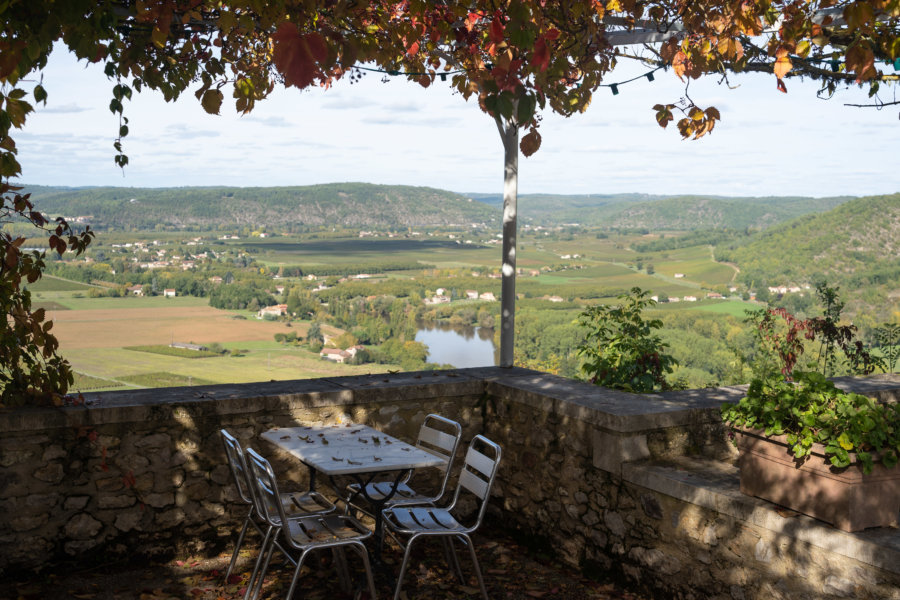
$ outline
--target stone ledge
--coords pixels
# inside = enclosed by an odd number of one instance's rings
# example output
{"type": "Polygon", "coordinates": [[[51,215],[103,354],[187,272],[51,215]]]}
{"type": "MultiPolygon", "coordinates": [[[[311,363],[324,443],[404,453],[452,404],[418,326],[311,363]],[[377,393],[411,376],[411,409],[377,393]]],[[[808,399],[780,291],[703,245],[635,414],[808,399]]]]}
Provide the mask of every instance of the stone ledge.
{"type": "Polygon", "coordinates": [[[879,528],[853,533],[843,532],[810,517],[793,513],[788,517],[782,516],[771,503],[739,493],[739,472],[736,467],[720,462],[702,459],[683,458],[665,464],[635,463],[623,465],[622,476],[624,480],[643,487],[710,510],[771,532],[775,535],[806,543],[828,552],[855,560],[895,574],[900,574],[900,528],[879,528]]]}
{"type": "Polygon", "coordinates": [[[389,393],[391,401],[412,401],[432,398],[480,395],[484,389],[484,382],[479,369],[429,371],[251,383],[99,392],[84,394],[86,404],[72,407],[30,407],[0,410],[0,430],[5,433],[129,422],[168,421],[187,411],[194,417],[348,405],[381,401],[389,393]]]}

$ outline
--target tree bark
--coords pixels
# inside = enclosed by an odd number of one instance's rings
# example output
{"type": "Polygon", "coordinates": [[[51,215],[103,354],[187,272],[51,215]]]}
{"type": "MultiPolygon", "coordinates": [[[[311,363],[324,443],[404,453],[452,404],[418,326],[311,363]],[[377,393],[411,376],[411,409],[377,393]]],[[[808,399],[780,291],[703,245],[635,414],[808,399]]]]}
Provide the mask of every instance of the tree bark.
{"type": "Polygon", "coordinates": [[[502,276],[501,299],[501,334],[500,367],[512,367],[514,363],[515,317],[516,251],[517,215],[518,141],[518,127],[514,120],[507,120],[497,115],[495,120],[504,145],[504,180],[502,238],[502,276]]]}

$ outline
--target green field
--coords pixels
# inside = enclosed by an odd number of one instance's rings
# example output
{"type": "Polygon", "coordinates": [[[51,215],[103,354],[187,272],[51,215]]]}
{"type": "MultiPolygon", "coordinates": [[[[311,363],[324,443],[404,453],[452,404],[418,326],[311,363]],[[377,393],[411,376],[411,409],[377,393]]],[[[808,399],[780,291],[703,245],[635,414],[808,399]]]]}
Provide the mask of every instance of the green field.
{"type": "Polygon", "coordinates": [[[98,298],[79,298],[71,297],[65,298],[58,298],[58,302],[71,310],[111,310],[135,308],[158,308],[165,307],[170,308],[187,307],[208,306],[209,302],[207,298],[186,296],[171,298],[161,296],[143,297],[129,296],[117,298],[104,297],[98,298]]]}
{"type": "Polygon", "coordinates": [[[723,314],[727,314],[739,318],[746,317],[746,310],[757,310],[763,305],[736,300],[709,302],[696,306],[691,306],[689,310],[700,310],[708,312],[713,312],[723,314]]]}
{"type": "Polygon", "coordinates": [[[173,356],[181,358],[194,359],[213,357],[220,356],[220,353],[214,352],[207,350],[195,350],[184,348],[174,347],[167,345],[146,345],[142,346],[127,346],[123,348],[128,350],[153,353],[168,356],[173,356]]]}
{"type": "Polygon", "coordinates": [[[194,377],[164,372],[155,372],[153,373],[145,373],[137,375],[122,377],[121,380],[142,387],[149,387],[153,388],[164,387],[173,387],[197,385],[209,385],[217,382],[194,377]]]}
{"type": "Polygon", "coordinates": [[[31,292],[58,292],[81,291],[85,292],[95,287],[83,283],[60,278],[49,275],[43,275],[39,280],[34,283],[26,285],[31,292]]]}

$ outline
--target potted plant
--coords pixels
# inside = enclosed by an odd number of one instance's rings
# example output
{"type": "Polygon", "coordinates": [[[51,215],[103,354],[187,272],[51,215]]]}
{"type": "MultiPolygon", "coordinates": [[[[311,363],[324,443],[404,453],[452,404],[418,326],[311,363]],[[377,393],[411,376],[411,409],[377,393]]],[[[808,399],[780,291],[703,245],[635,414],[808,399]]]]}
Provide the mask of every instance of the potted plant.
{"type": "Polygon", "coordinates": [[[762,351],[746,396],[739,403],[722,406],[723,420],[736,431],[735,440],[740,451],[741,491],[831,523],[844,531],[855,531],[871,527],[897,525],[900,512],[900,469],[893,469],[900,457],[900,407],[839,389],[824,375],[833,374],[841,365],[851,372],[871,373],[877,363],[854,339],[854,326],[838,324],[842,307],[836,300],[835,290],[822,286],[817,290],[826,307],[825,316],[812,319],[798,319],[783,309],[765,309],[750,317],[756,325],[762,351]],[[796,363],[807,347],[818,349],[821,372],[793,370],[796,363]]]}

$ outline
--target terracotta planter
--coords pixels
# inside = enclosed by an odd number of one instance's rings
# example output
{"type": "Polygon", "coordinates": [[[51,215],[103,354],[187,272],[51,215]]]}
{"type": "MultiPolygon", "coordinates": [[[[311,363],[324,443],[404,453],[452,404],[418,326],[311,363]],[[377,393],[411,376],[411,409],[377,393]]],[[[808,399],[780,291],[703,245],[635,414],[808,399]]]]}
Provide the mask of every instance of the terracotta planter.
{"type": "Polygon", "coordinates": [[[844,531],[857,531],[872,527],[897,526],[900,513],[900,468],[888,469],[878,463],[870,475],[863,474],[861,467],[855,465],[842,469],[832,469],[826,461],[823,446],[815,445],[811,456],[802,464],[790,453],[784,436],[764,437],[761,432],[738,431],[740,486],[742,493],[758,497],[829,523],[844,531]]]}

